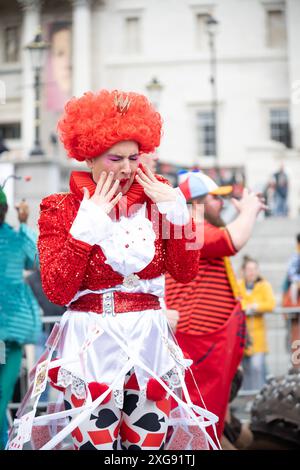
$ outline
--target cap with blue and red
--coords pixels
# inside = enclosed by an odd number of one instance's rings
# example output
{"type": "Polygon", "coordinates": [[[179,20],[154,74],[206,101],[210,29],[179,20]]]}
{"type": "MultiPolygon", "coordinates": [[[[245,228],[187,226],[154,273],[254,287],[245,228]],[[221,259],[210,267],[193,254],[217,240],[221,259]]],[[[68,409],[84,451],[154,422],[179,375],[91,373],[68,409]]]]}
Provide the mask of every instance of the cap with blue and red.
{"type": "Polygon", "coordinates": [[[196,170],[190,171],[183,170],[178,173],[179,188],[184,195],[187,201],[188,200],[192,199],[210,194],[222,196],[226,196],[232,192],[232,186],[229,185],[225,186],[218,186],[214,180],[200,170],[196,170]]]}

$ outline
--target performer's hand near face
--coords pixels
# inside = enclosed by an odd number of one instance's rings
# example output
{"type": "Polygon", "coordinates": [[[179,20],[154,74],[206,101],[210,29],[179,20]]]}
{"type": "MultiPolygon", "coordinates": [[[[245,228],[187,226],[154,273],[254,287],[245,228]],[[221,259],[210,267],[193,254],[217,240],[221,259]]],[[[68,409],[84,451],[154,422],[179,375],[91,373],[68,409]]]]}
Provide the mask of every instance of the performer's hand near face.
{"type": "Polygon", "coordinates": [[[103,209],[105,213],[109,213],[120,200],[123,194],[120,191],[116,196],[116,192],[119,186],[119,181],[118,179],[113,182],[114,177],[114,173],[110,172],[108,175],[104,170],[101,174],[94,193],[92,197],[90,197],[89,192],[87,188],[83,188],[84,192],[84,199],[89,200],[89,199],[95,204],[103,209]]]}
{"type": "Polygon", "coordinates": [[[144,164],[144,171],[140,168],[137,169],[136,179],[141,186],[143,186],[145,194],[155,203],[175,201],[177,196],[176,190],[170,186],[157,180],[156,178],[149,168],[144,164]]]}

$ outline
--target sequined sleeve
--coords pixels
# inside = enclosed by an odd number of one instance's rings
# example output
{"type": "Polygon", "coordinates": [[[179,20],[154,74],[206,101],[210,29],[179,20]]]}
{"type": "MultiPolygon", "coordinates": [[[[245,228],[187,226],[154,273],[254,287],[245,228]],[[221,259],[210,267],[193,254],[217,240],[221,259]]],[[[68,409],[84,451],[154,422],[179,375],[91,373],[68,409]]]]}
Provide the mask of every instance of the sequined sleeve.
{"type": "Polygon", "coordinates": [[[170,238],[166,240],[166,258],[165,263],[166,269],[175,280],[182,283],[187,283],[194,279],[198,272],[199,268],[200,250],[200,246],[197,241],[194,222],[192,220],[184,226],[170,224],[170,238]]]}
{"type": "Polygon", "coordinates": [[[66,194],[58,194],[47,197],[42,201],[39,222],[40,236],[39,234],[38,245],[41,269],[41,274],[43,289],[50,301],[60,305],[65,305],[70,302],[79,289],[85,272],[92,246],[85,242],[73,238],[69,233],[70,228],[76,215],[77,209],[70,195],[66,194]]]}

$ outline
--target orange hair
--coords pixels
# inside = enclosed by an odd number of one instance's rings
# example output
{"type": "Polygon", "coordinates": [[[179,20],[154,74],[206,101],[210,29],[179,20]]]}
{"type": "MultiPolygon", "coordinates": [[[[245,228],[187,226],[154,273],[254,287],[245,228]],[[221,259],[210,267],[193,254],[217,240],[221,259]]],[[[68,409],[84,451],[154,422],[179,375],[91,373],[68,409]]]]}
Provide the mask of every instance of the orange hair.
{"type": "Polygon", "coordinates": [[[102,90],[97,93],[88,92],[78,99],[74,97],[66,103],[63,115],[57,124],[60,137],[69,157],[74,158],[79,161],[99,156],[120,141],[132,140],[137,142],[141,153],[152,153],[160,144],[162,121],[160,115],[144,95],[131,92],[126,92],[102,90]]]}

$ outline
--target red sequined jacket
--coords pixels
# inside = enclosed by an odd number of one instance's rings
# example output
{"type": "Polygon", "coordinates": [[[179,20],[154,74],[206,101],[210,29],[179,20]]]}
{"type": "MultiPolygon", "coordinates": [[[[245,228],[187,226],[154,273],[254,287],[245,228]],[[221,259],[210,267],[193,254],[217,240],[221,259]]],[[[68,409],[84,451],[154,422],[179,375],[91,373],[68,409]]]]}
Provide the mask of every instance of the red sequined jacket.
{"type": "MultiPolygon", "coordinates": [[[[69,232],[78,211],[83,195],[82,187],[87,187],[91,196],[96,188],[89,172],[72,172],[70,182],[71,193],[55,194],[47,197],[42,201],[39,222],[40,233],[38,243],[43,288],[50,301],[60,305],[66,305],[71,301],[77,292],[87,289],[94,290],[109,288],[123,283],[124,277],[105,263],[106,259],[99,245],[92,246],[85,242],[73,238],[69,232]]],[[[161,224],[163,215],[156,218],[159,222],[159,235],[155,241],[155,255],[153,259],[138,275],[140,279],[153,279],[168,271],[177,280],[185,284],[195,277],[198,271],[199,261],[199,250],[186,250],[187,243],[192,243],[196,240],[192,236],[195,232],[192,222],[189,223],[189,234],[186,238],[187,229],[180,228],[183,234],[181,239],[174,239],[174,232],[175,226],[171,224],[171,238],[163,239],[161,235],[161,224]]],[[[134,182],[127,194],[128,206],[147,202],[147,206],[151,203],[138,183],[134,182]]],[[[88,294],[74,303],[71,308],[84,311],[93,310],[93,304],[92,300],[95,294],[88,294]]],[[[141,303],[140,307],[131,310],[141,309],[144,296],[156,297],[149,294],[135,294],[135,299],[141,303]]],[[[122,299],[129,298],[131,294],[118,293],[120,304],[122,299]]],[[[116,312],[124,307],[116,305],[116,312]]],[[[157,176],[158,179],[167,183],[162,177],[157,176]]],[[[152,222],[155,230],[155,221],[152,222]]]]}

